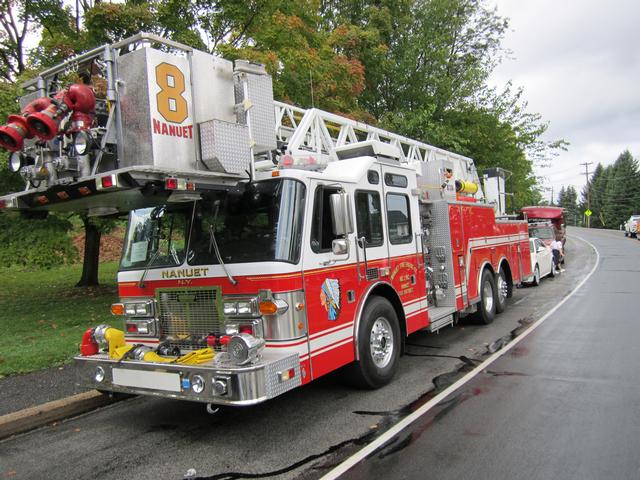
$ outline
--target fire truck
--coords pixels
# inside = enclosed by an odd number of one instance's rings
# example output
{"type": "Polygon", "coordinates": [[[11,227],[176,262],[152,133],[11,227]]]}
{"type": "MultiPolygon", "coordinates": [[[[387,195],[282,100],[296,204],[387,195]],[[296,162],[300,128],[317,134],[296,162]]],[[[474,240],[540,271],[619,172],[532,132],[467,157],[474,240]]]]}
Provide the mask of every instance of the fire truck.
{"type": "Polygon", "coordinates": [[[140,34],[126,40],[92,50],[45,71],[26,85],[20,115],[12,115],[0,130],[0,145],[11,151],[10,168],[25,178],[25,190],[0,198],[0,207],[36,215],[42,212],[78,212],[89,216],[130,215],[117,279],[120,299],[110,310],[125,328],[101,324],[85,331],[76,360],[82,367],[81,382],[101,391],[150,395],[222,405],[244,406],[265,401],[343,367],[356,385],[373,389],[389,383],[397,369],[405,338],[420,329],[435,332],[470,313],[487,325],[505,308],[514,288],[532,274],[526,221],[500,219],[483,193],[474,162],[468,158],[374,127],[313,108],[303,109],[273,100],[272,80],[262,66],[245,61],[232,62],[150,34],[140,34]]]}

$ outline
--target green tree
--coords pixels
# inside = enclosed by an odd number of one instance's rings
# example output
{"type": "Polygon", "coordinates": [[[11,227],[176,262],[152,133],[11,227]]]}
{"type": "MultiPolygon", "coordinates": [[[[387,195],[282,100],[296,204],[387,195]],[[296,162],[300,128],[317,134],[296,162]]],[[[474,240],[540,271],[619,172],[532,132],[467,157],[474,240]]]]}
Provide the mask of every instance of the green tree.
{"type": "Polygon", "coordinates": [[[604,220],[603,224],[607,228],[616,228],[623,223],[633,214],[639,212],[640,202],[640,173],[637,160],[635,160],[629,151],[625,150],[617,159],[613,165],[605,191],[605,200],[602,209],[604,220]]]}
{"type": "Polygon", "coordinates": [[[582,193],[583,200],[581,206],[582,213],[589,208],[593,213],[588,223],[593,228],[604,228],[606,221],[604,215],[604,207],[606,200],[606,191],[608,182],[612,168],[612,166],[603,167],[599,162],[582,193]]]}
{"type": "Polygon", "coordinates": [[[4,247],[0,251],[0,263],[5,267],[14,265],[24,267],[48,268],[71,262],[76,259],[77,253],[68,235],[71,225],[69,221],[59,216],[50,215],[45,219],[24,218],[16,213],[2,213],[0,217],[0,241],[4,247]]]}
{"type": "Polygon", "coordinates": [[[566,189],[562,186],[558,200],[558,205],[565,209],[565,221],[567,225],[578,225],[578,215],[577,192],[574,187],[570,185],[566,189]]]}

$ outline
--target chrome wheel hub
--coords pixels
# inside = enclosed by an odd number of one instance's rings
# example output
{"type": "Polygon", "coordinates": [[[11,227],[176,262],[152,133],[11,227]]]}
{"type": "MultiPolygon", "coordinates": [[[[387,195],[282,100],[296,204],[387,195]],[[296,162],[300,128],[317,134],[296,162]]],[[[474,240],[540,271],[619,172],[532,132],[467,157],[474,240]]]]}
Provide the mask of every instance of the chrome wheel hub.
{"type": "Polygon", "coordinates": [[[502,303],[507,298],[508,292],[508,284],[504,278],[503,275],[499,275],[498,278],[498,284],[497,286],[499,298],[499,302],[502,303]]]}
{"type": "Polygon", "coordinates": [[[484,307],[486,312],[490,312],[493,308],[494,299],[492,285],[488,282],[487,281],[483,287],[484,301],[484,307]]]}
{"type": "Polygon", "coordinates": [[[383,317],[379,317],[374,323],[370,335],[370,350],[372,359],[375,365],[379,368],[384,368],[390,363],[393,353],[393,343],[394,345],[393,333],[389,321],[383,317]]]}

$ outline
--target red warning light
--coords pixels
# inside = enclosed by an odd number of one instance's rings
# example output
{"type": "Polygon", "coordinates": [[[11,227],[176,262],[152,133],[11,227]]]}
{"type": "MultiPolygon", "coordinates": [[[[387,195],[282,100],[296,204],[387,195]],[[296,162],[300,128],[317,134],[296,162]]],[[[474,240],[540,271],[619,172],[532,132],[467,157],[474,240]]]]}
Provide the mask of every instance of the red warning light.
{"type": "Polygon", "coordinates": [[[170,190],[176,190],[178,187],[178,179],[176,178],[169,178],[165,179],[165,189],[170,190]]]}

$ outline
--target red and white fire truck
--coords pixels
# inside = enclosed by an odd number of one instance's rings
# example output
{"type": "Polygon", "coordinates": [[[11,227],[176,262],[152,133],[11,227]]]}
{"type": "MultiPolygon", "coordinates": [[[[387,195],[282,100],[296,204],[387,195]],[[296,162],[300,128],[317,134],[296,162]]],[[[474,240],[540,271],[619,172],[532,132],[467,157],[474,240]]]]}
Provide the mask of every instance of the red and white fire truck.
{"type": "Polygon", "coordinates": [[[421,329],[435,332],[471,312],[486,324],[505,308],[514,287],[532,274],[526,221],[497,220],[494,208],[484,197],[472,159],[314,108],[305,110],[273,100],[271,79],[261,66],[242,61],[230,62],[153,35],[141,34],[124,41],[93,50],[46,71],[25,86],[28,93],[21,101],[23,110],[0,129],[0,145],[12,151],[10,167],[25,178],[26,190],[0,198],[3,208],[27,211],[75,211],[90,215],[130,214],[118,279],[120,301],[112,306],[112,313],[123,320],[124,330],[101,324],[86,331],[76,361],[84,367],[83,382],[103,391],[152,395],[217,404],[248,405],[264,401],[345,366],[356,384],[374,389],[388,383],[396,371],[406,336],[421,329]]]}

